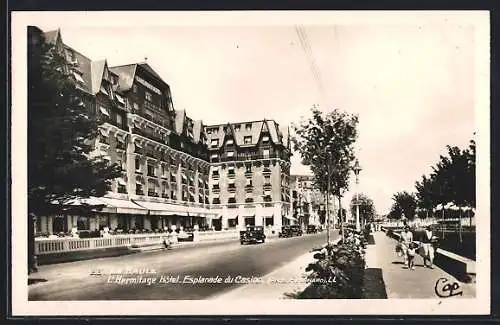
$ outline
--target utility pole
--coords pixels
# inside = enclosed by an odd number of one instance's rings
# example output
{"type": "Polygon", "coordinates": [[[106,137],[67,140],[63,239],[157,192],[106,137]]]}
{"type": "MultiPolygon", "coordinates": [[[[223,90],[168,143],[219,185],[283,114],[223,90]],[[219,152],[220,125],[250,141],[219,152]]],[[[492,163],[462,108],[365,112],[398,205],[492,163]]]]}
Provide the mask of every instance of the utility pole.
{"type": "Polygon", "coordinates": [[[330,244],[330,227],[331,229],[330,222],[329,199],[331,182],[330,177],[331,179],[331,170],[330,172],[331,164],[331,154],[329,154],[329,156],[327,166],[327,185],[326,204],[327,224],[327,244],[330,244]]]}

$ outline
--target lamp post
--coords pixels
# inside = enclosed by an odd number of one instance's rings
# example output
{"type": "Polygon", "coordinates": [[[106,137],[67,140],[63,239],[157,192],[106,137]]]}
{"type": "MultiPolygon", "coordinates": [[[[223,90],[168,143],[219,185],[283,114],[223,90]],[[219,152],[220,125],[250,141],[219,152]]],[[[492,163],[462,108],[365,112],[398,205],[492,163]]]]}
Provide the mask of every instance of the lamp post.
{"type": "Polygon", "coordinates": [[[356,230],[358,231],[362,230],[360,229],[359,210],[359,191],[358,187],[359,181],[359,174],[361,170],[358,159],[356,159],[355,166],[354,164],[353,170],[355,174],[356,178],[356,230]]]}

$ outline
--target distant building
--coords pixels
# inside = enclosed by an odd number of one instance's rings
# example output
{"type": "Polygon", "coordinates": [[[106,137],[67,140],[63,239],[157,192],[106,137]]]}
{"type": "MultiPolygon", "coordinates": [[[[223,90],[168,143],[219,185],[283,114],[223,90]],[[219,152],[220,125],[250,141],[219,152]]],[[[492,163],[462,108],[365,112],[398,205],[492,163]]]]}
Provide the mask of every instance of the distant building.
{"type": "Polygon", "coordinates": [[[290,163],[291,150],[288,130],[280,130],[278,124],[272,120],[262,120],[249,122],[233,123],[206,126],[205,130],[209,141],[210,163],[210,182],[212,211],[217,211],[221,217],[219,226],[224,229],[239,228],[249,225],[262,225],[277,230],[291,218],[289,187],[290,163]]]}
{"type": "Polygon", "coordinates": [[[293,216],[297,223],[303,226],[312,225],[318,225],[322,223],[320,218],[321,212],[322,195],[314,186],[314,176],[310,175],[291,175],[291,191],[293,212],[293,216]],[[317,200],[321,197],[321,201],[317,200]]]}

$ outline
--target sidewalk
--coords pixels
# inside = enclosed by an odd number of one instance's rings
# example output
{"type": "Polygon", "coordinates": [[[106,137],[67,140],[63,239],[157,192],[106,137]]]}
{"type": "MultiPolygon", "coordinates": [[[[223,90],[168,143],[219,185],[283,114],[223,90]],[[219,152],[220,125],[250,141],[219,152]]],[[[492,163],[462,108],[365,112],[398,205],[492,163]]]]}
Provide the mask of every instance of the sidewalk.
{"type": "Polygon", "coordinates": [[[398,257],[395,252],[396,241],[388,237],[382,232],[374,233],[375,245],[367,254],[367,266],[370,268],[378,268],[382,269],[382,273],[386,288],[387,295],[389,299],[394,298],[398,299],[405,298],[431,298],[429,299],[439,298],[435,292],[435,287],[436,283],[440,278],[444,278],[448,279],[449,283],[458,282],[463,293],[463,295],[454,296],[450,298],[474,298],[476,294],[475,285],[462,283],[452,276],[436,266],[432,269],[423,266],[423,258],[419,256],[415,256],[415,270],[411,270],[403,268],[403,257],[398,257]]]}

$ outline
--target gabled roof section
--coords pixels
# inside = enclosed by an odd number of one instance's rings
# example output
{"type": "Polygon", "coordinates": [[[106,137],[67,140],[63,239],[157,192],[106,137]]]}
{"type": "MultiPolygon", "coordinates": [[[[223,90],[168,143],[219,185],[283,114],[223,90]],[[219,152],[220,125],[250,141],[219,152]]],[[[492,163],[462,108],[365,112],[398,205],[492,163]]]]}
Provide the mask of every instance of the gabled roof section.
{"type": "Polygon", "coordinates": [[[93,61],[92,64],[92,92],[93,94],[97,94],[99,92],[102,81],[104,70],[106,66],[107,65],[106,60],[102,60],[98,61],[93,61]]]}
{"type": "Polygon", "coordinates": [[[76,61],[75,65],[73,69],[79,73],[84,82],[83,89],[89,93],[92,93],[92,61],[87,57],[79,52],[68,46],[64,44],[65,54],[66,60],[71,63],[72,61],[72,55],[76,61]]]}
{"type": "Polygon", "coordinates": [[[201,139],[201,133],[203,129],[203,124],[201,120],[195,120],[197,121],[193,121],[193,131],[194,141],[197,143],[199,143],[201,139]]]}
{"type": "Polygon", "coordinates": [[[126,92],[132,88],[133,83],[138,65],[150,74],[156,79],[167,87],[168,85],[161,77],[158,73],[154,71],[148,63],[143,62],[141,63],[137,63],[125,65],[120,66],[110,67],[110,71],[118,75],[119,77],[119,81],[118,92],[126,92]]]}
{"type": "Polygon", "coordinates": [[[178,135],[182,134],[184,130],[185,121],[186,117],[186,111],[184,110],[175,110],[176,115],[175,118],[175,130],[178,135]]]}
{"type": "Polygon", "coordinates": [[[57,40],[60,36],[60,29],[56,29],[58,30],[49,31],[44,33],[45,41],[51,44],[56,44],[57,40]]]}
{"type": "Polygon", "coordinates": [[[138,64],[138,65],[145,69],[145,70],[156,78],[161,82],[165,84],[166,84],[165,82],[159,74],[155,72],[149,64],[145,62],[141,63],[138,64]]]}
{"type": "Polygon", "coordinates": [[[219,139],[219,145],[221,145],[226,135],[225,129],[227,125],[230,125],[233,133],[234,131],[234,137],[236,145],[241,146],[253,146],[257,145],[263,132],[268,131],[272,142],[276,144],[282,144],[281,140],[279,136],[278,124],[273,120],[260,120],[262,121],[241,122],[207,126],[205,127],[218,130],[216,134],[212,133],[206,135],[209,140],[215,139],[219,139]],[[251,143],[244,144],[244,139],[249,136],[253,137],[251,143]],[[246,125],[251,123],[251,129],[247,131],[246,125]],[[236,125],[241,125],[238,131],[235,128],[236,125]]]}
{"type": "Polygon", "coordinates": [[[125,92],[131,89],[133,84],[135,74],[137,66],[137,64],[131,64],[127,65],[123,65],[121,66],[110,67],[110,71],[111,71],[118,75],[118,86],[117,91],[120,92],[125,92]]]}

